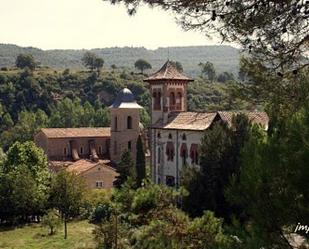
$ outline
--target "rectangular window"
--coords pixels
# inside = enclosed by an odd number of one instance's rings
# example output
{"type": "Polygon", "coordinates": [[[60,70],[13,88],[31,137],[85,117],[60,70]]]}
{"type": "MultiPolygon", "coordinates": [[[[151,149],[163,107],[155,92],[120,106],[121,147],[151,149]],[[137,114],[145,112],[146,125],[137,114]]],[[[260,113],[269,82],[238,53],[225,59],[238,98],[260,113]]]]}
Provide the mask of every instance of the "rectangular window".
{"type": "Polygon", "coordinates": [[[83,147],[80,147],[80,154],[83,155],[83,147]]]}
{"type": "Polygon", "coordinates": [[[114,122],[114,130],[117,131],[118,129],[118,121],[117,117],[115,117],[114,122]]]}
{"type": "Polygon", "coordinates": [[[103,182],[101,181],[96,181],[96,188],[102,188],[103,186],[103,182]]]}
{"type": "Polygon", "coordinates": [[[64,150],[64,154],[66,157],[67,153],[67,148],[65,146],[64,150]]]}
{"type": "Polygon", "coordinates": [[[132,142],[130,141],[128,141],[128,150],[131,151],[132,147],[132,142]]]}

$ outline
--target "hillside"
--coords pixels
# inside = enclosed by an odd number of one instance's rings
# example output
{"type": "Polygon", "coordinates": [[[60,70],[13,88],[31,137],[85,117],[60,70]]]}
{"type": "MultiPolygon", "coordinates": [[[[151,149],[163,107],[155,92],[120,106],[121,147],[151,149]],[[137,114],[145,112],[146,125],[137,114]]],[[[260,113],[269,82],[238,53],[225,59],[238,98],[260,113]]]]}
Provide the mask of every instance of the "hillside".
{"type": "MultiPolygon", "coordinates": [[[[127,67],[133,69],[134,62],[138,59],[141,58],[145,59],[151,63],[154,71],[155,70],[162,66],[168,57],[172,60],[179,61],[181,62],[186,73],[191,76],[197,76],[200,72],[199,63],[209,61],[213,63],[218,72],[228,71],[237,75],[238,71],[239,56],[240,50],[237,49],[230,46],[191,46],[187,47],[181,47],[159,48],[155,50],[149,50],[142,47],[136,48],[132,47],[92,49],[91,51],[104,58],[106,67],[114,64],[120,67],[127,67]]],[[[27,47],[27,48],[9,44],[0,44],[0,67],[13,66],[17,55],[21,53],[28,53],[33,55],[36,60],[40,62],[42,66],[47,66],[52,68],[61,69],[67,68],[74,69],[78,69],[83,68],[81,61],[81,56],[88,50],[43,50],[31,47],[27,47]]]]}

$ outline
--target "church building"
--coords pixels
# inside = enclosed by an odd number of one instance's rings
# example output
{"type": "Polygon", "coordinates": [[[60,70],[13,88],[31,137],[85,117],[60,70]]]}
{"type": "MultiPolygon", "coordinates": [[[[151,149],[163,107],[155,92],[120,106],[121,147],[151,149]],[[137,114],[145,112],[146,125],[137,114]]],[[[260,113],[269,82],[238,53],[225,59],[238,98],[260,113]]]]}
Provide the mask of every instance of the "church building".
{"type": "MultiPolygon", "coordinates": [[[[232,118],[240,112],[187,112],[187,87],[193,80],[178,71],[173,63],[167,61],[160,70],[143,80],[148,83],[151,97],[151,123],[149,131],[151,175],[154,182],[158,184],[164,184],[170,186],[180,186],[180,173],[184,165],[199,168],[199,147],[205,131],[211,128],[215,122],[222,121],[231,126],[232,118]]],[[[51,171],[57,171],[64,168],[85,178],[89,188],[111,188],[116,176],[115,167],[120,160],[124,151],[129,150],[134,160],[136,156],[136,145],[139,134],[144,138],[146,149],[148,145],[148,139],[141,123],[139,114],[142,107],[136,103],[134,96],[130,90],[126,88],[119,92],[114,102],[109,108],[111,116],[111,122],[110,127],[92,128],[43,128],[35,137],[35,143],[44,150],[48,158],[51,171]]],[[[259,124],[266,130],[268,126],[268,115],[264,112],[244,112],[252,122],[259,124]]]]}
{"type": "Polygon", "coordinates": [[[124,151],[129,150],[134,160],[136,156],[136,145],[139,134],[145,139],[142,123],[141,125],[139,113],[142,107],[136,103],[134,96],[129,89],[125,88],[118,93],[114,102],[109,108],[111,116],[111,123],[110,127],[91,128],[90,127],[74,128],[43,128],[35,136],[34,140],[37,146],[41,147],[44,151],[49,161],[49,167],[51,171],[56,172],[63,169],[73,172],[85,178],[87,185],[91,188],[112,188],[116,175],[115,166],[119,162],[124,151]]]}
{"type": "MultiPolygon", "coordinates": [[[[187,112],[187,87],[193,80],[178,71],[173,63],[167,61],[161,69],[143,81],[148,83],[152,98],[151,107],[151,164],[153,181],[159,184],[164,184],[170,186],[179,186],[180,174],[182,167],[186,165],[199,168],[199,147],[205,130],[211,128],[212,124],[220,120],[225,122],[231,125],[233,115],[237,115],[238,112],[187,112]]],[[[265,130],[268,126],[268,115],[264,112],[244,112],[252,122],[260,124],[265,130]]]]}

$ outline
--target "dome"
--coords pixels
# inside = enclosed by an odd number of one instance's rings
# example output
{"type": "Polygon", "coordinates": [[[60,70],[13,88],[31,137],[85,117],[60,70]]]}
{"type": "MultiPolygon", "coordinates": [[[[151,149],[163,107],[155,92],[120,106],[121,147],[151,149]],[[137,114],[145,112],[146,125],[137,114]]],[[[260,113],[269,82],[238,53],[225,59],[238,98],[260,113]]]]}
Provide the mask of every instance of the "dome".
{"type": "Polygon", "coordinates": [[[142,109],[142,107],[136,103],[136,102],[135,98],[133,94],[128,88],[123,88],[118,94],[115,100],[111,106],[109,107],[112,108],[127,108],[142,109]]]}

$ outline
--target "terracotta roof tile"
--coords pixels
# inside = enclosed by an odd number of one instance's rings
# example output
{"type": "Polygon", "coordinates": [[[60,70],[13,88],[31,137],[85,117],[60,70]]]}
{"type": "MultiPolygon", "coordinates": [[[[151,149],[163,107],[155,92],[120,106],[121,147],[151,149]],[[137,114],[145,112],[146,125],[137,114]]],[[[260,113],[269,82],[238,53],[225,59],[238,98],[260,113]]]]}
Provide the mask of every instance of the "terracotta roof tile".
{"type": "Polygon", "coordinates": [[[162,67],[162,68],[152,75],[150,76],[146,79],[144,81],[148,82],[148,81],[167,80],[175,80],[194,81],[178,71],[175,65],[168,60],[162,67]]]}
{"type": "Polygon", "coordinates": [[[91,128],[85,127],[83,128],[45,128],[41,129],[41,132],[48,138],[66,138],[91,137],[110,137],[111,133],[110,131],[110,127],[91,128]]]}
{"type": "Polygon", "coordinates": [[[227,122],[230,126],[232,123],[232,119],[233,115],[236,115],[242,113],[246,114],[251,122],[254,123],[262,125],[262,126],[266,131],[268,128],[269,118],[266,112],[258,112],[254,111],[254,112],[247,111],[241,112],[242,111],[237,112],[221,111],[218,112],[218,113],[223,121],[227,122]]]}
{"type": "Polygon", "coordinates": [[[154,123],[153,128],[171,129],[188,130],[198,130],[202,131],[206,129],[210,126],[217,114],[215,113],[209,113],[189,112],[182,112],[178,113],[173,113],[168,119],[167,123],[163,124],[162,120],[159,120],[155,125],[154,123]]]}
{"type": "Polygon", "coordinates": [[[66,169],[66,170],[70,172],[74,172],[79,175],[97,166],[101,166],[106,168],[106,167],[110,170],[116,171],[111,167],[107,165],[111,162],[108,160],[101,160],[98,162],[94,162],[90,160],[85,159],[81,159],[69,165],[66,169]]]}
{"type": "Polygon", "coordinates": [[[221,111],[219,112],[210,113],[204,112],[206,113],[194,112],[186,112],[172,113],[167,120],[166,124],[163,124],[163,120],[159,119],[152,127],[153,128],[165,129],[188,130],[192,130],[201,131],[205,130],[210,127],[210,126],[218,115],[224,121],[231,125],[233,115],[236,115],[240,113],[245,113],[253,123],[261,124],[267,131],[268,127],[269,118],[265,112],[231,112],[221,111]]]}

